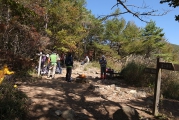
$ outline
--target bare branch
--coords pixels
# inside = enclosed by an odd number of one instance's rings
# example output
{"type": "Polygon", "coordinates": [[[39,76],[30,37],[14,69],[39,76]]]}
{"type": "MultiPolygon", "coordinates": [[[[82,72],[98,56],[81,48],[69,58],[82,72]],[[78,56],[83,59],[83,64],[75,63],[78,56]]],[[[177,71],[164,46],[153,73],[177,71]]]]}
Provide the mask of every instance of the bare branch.
{"type": "Polygon", "coordinates": [[[115,13],[116,14],[104,15],[100,15],[98,18],[98,19],[105,20],[109,18],[109,17],[116,16],[123,14],[129,13],[128,12],[124,12],[122,13],[117,14],[115,13]]]}
{"type": "Polygon", "coordinates": [[[123,14],[129,13],[133,15],[135,17],[144,22],[149,22],[145,20],[144,20],[142,16],[161,16],[165,15],[172,10],[167,10],[162,13],[158,13],[157,14],[158,10],[154,10],[150,8],[148,7],[150,6],[146,6],[145,2],[143,2],[143,6],[139,7],[140,6],[131,5],[127,5],[127,0],[121,1],[123,0],[117,0],[117,3],[110,9],[114,9],[113,8],[120,5],[121,6],[125,9],[123,10],[127,10],[124,12],[122,12],[118,14],[114,14],[103,16],[104,17],[100,16],[99,17],[99,18],[103,17],[102,18],[102,20],[106,20],[108,18],[113,16],[117,16],[123,14]],[[140,9],[141,11],[137,10],[139,11],[136,11],[132,9],[129,8],[133,7],[132,8],[140,9]],[[145,12],[143,11],[142,10],[146,10],[145,12]]]}

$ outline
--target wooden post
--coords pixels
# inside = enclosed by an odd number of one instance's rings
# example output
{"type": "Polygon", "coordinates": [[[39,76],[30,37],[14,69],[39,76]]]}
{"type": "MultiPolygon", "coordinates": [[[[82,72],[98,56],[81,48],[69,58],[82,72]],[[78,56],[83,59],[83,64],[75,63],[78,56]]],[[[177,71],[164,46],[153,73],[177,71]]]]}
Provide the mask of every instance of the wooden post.
{"type": "Polygon", "coordinates": [[[160,60],[158,56],[157,58],[157,62],[156,69],[152,68],[146,68],[143,70],[147,73],[156,74],[155,83],[154,95],[153,108],[153,114],[154,116],[158,115],[158,111],[159,103],[160,95],[161,79],[161,69],[163,69],[175,71],[179,71],[179,64],[168,63],[164,62],[160,62],[160,60]]]}
{"type": "Polygon", "coordinates": [[[41,66],[42,54],[42,53],[41,51],[39,55],[40,55],[39,61],[38,72],[38,78],[40,76],[41,66]]]}
{"type": "Polygon", "coordinates": [[[160,94],[161,80],[161,69],[159,63],[160,65],[159,61],[160,63],[160,59],[158,57],[157,59],[157,63],[156,74],[155,87],[154,94],[153,109],[153,114],[154,116],[158,115],[158,109],[160,94]]]}

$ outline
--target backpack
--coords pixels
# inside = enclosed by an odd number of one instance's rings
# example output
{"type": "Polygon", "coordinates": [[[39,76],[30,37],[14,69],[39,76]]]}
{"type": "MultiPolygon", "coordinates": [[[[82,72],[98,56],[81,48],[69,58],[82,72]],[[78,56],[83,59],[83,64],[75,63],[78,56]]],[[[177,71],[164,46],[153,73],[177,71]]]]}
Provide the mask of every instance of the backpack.
{"type": "Polygon", "coordinates": [[[46,56],[42,56],[41,62],[45,62],[46,60],[46,56]]]}
{"type": "Polygon", "coordinates": [[[73,63],[72,58],[73,57],[67,57],[65,62],[66,66],[72,66],[73,63]]]}

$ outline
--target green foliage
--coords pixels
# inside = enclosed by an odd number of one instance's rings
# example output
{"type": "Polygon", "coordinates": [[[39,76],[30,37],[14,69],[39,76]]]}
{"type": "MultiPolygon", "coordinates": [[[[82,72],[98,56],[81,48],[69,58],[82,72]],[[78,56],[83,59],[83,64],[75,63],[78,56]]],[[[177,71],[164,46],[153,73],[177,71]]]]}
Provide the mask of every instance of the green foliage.
{"type": "Polygon", "coordinates": [[[46,29],[46,33],[50,36],[52,36],[53,35],[51,31],[48,29],[46,29]]]}
{"type": "Polygon", "coordinates": [[[17,119],[21,120],[25,120],[27,116],[28,106],[27,108],[26,100],[27,96],[16,88],[13,87],[13,84],[7,83],[3,83],[0,87],[0,115],[1,113],[0,119],[3,120],[13,120],[17,119]]]}
{"type": "Polygon", "coordinates": [[[81,45],[79,49],[80,42],[82,42],[82,41],[87,34],[85,32],[84,26],[82,25],[83,15],[84,14],[88,16],[90,16],[88,14],[83,7],[85,3],[83,0],[77,2],[75,1],[64,0],[58,1],[59,0],[54,0],[51,4],[47,3],[46,3],[45,7],[46,5],[48,16],[49,21],[48,24],[48,28],[50,32],[51,30],[51,34],[53,38],[51,41],[52,42],[52,46],[55,46],[55,48],[62,52],[73,51],[73,52],[77,52],[81,51],[81,45]],[[77,48],[78,46],[78,50],[77,48]]]}
{"type": "Polygon", "coordinates": [[[149,77],[148,74],[144,74],[144,69],[146,66],[142,64],[136,63],[134,61],[129,63],[122,69],[121,74],[124,78],[124,79],[129,85],[140,86],[148,86],[152,83],[150,82],[153,81],[153,77],[149,77]]]}
{"type": "MultiPolygon", "coordinates": [[[[173,49],[172,53],[178,53],[179,51],[179,45],[171,44],[170,43],[170,47],[173,48],[172,51],[173,49]]],[[[178,54],[178,56],[179,56],[179,55],[178,54]]]]}
{"type": "Polygon", "coordinates": [[[114,18],[111,20],[106,21],[105,26],[105,39],[110,41],[111,43],[116,42],[120,42],[120,36],[122,32],[123,28],[124,30],[125,24],[125,20],[123,19],[114,18]]]}
{"type": "Polygon", "coordinates": [[[143,30],[142,32],[143,40],[143,48],[146,55],[146,57],[150,57],[152,53],[160,53],[161,48],[163,48],[164,47],[166,42],[165,42],[163,38],[164,34],[164,33],[161,32],[164,30],[158,27],[157,28],[155,22],[151,21],[150,21],[143,30]]]}
{"type": "Polygon", "coordinates": [[[178,50],[179,47],[177,45],[173,45],[169,43],[165,43],[165,45],[160,49],[160,53],[156,54],[153,55],[156,57],[158,56],[161,57],[167,62],[171,62],[177,64],[179,63],[178,60],[179,59],[178,50]]]}
{"type": "Polygon", "coordinates": [[[123,57],[124,56],[132,54],[141,54],[143,51],[142,47],[143,45],[141,39],[142,39],[141,36],[141,29],[135,25],[136,24],[132,22],[128,22],[124,30],[123,29],[122,40],[122,44],[121,49],[123,57]]]}
{"type": "MultiPolygon", "coordinates": [[[[60,52],[73,51],[79,58],[86,54],[91,50],[95,50],[95,59],[97,59],[101,54],[105,54],[110,56],[117,56],[124,57],[131,54],[159,54],[159,51],[162,55],[167,50],[169,53],[172,52],[171,47],[166,46],[163,37],[162,29],[156,27],[154,22],[150,22],[144,29],[141,37],[142,32],[140,28],[135,25],[135,23],[131,22],[126,23],[124,18],[120,18],[115,17],[109,20],[105,21],[100,21],[85,8],[85,0],[74,1],[66,0],[53,0],[53,2],[45,1],[36,1],[36,2],[29,0],[20,0],[16,2],[12,0],[1,0],[2,4],[10,7],[10,12],[1,5],[2,12],[4,16],[0,17],[6,20],[8,13],[11,21],[19,21],[24,28],[28,28],[27,31],[31,30],[28,34],[28,31],[23,34],[24,29],[22,30],[19,28],[13,29],[13,24],[9,30],[11,30],[10,38],[7,34],[8,49],[11,49],[13,53],[17,52],[12,48],[20,50],[18,52],[22,54],[24,52],[28,54],[28,51],[33,51],[31,50],[24,51],[24,47],[19,46],[21,49],[18,48],[16,44],[11,44],[15,42],[12,38],[15,38],[15,35],[17,35],[17,39],[25,44],[24,46],[28,46],[27,44],[31,44],[29,46],[40,45],[38,44],[47,42],[40,39],[41,35],[50,37],[49,41],[49,46],[42,45],[41,48],[36,47],[32,53],[39,50],[52,48],[56,48],[60,52]],[[32,35],[35,39],[40,41],[36,44],[28,41],[33,41],[31,40],[28,35],[32,35]],[[28,26],[32,26],[33,30],[32,29],[28,26]],[[24,43],[24,36],[26,41],[24,43]],[[39,33],[38,37],[36,33],[39,33]]],[[[119,8],[113,13],[116,14],[120,13],[119,8]]],[[[175,53],[174,56],[171,60],[177,59],[177,55],[175,53]]],[[[0,45],[5,45],[6,41],[0,45]]],[[[3,40],[3,36],[0,36],[3,40]]]]}
{"type": "Polygon", "coordinates": [[[11,8],[12,12],[12,14],[11,12],[12,16],[20,16],[22,18],[26,17],[30,15],[31,15],[35,16],[35,13],[29,9],[24,7],[24,5],[20,4],[20,3],[13,0],[2,0],[2,4],[5,4],[11,8]]]}
{"type": "Polygon", "coordinates": [[[123,44],[122,37],[122,32],[125,26],[125,20],[123,19],[113,18],[113,19],[106,21],[105,25],[104,38],[103,42],[109,45],[111,47],[109,48],[115,51],[119,53],[117,54],[120,54],[121,44],[123,44]]]}

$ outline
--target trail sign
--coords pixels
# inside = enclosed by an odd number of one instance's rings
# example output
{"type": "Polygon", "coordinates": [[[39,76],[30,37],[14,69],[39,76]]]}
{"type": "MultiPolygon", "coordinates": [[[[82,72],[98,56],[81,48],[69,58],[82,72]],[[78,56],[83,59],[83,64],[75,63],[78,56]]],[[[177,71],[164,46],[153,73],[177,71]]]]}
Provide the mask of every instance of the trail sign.
{"type": "Polygon", "coordinates": [[[177,64],[173,64],[174,69],[175,71],[179,71],[179,65],[177,64]]]}
{"type": "Polygon", "coordinates": [[[157,73],[155,68],[145,68],[144,71],[145,73],[156,74],[157,73]]]}
{"type": "Polygon", "coordinates": [[[169,63],[159,62],[159,68],[164,69],[170,70],[174,70],[174,68],[172,63],[169,63]]]}
{"type": "Polygon", "coordinates": [[[45,55],[41,53],[43,52],[41,52],[36,55],[40,56],[39,59],[38,74],[38,78],[40,75],[41,68],[41,64],[42,56],[45,55]]]}
{"type": "Polygon", "coordinates": [[[161,81],[161,69],[171,70],[175,71],[179,71],[179,64],[175,64],[163,62],[162,61],[161,63],[159,58],[157,58],[157,64],[156,68],[145,68],[144,71],[145,73],[156,74],[155,83],[154,95],[153,110],[153,114],[156,115],[158,114],[159,100],[160,93],[161,81]]]}
{"type": "Polygon", "coordinates": [[[164,69],[176,71],[179,71],[179,65],[177,64],[167,63],[163,62],[159,62],[159,68],[164,69]]]}

